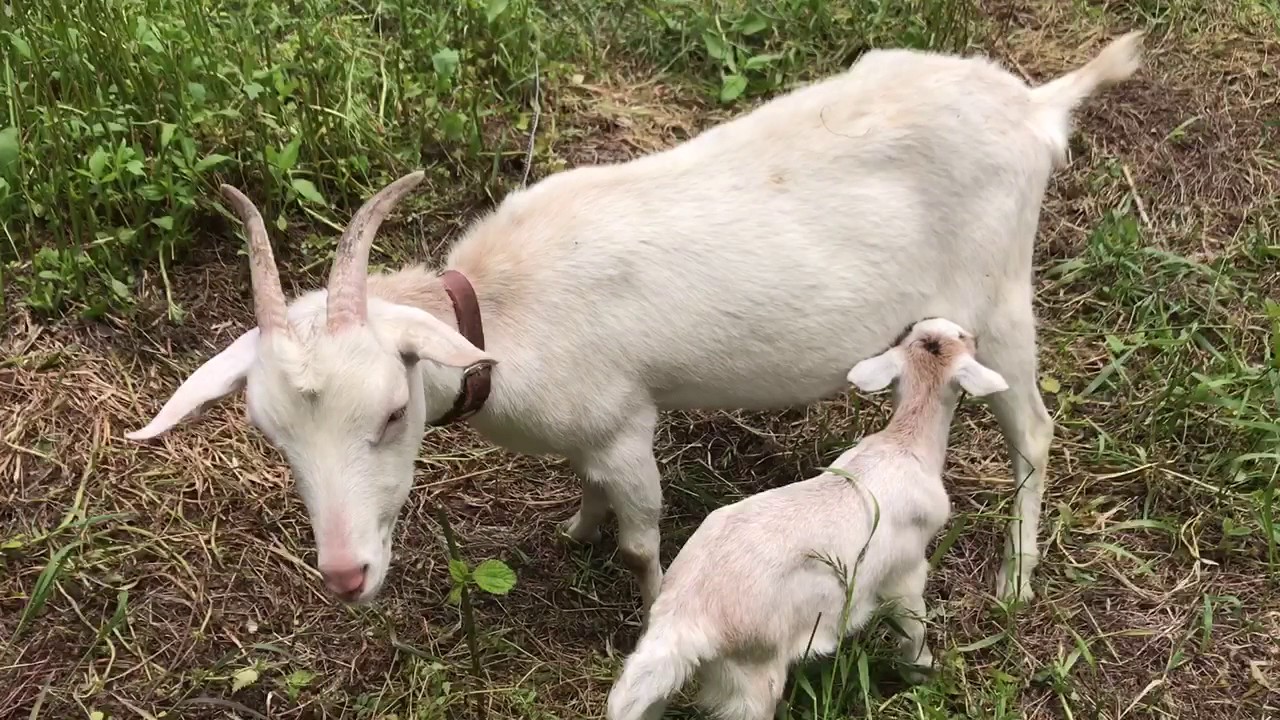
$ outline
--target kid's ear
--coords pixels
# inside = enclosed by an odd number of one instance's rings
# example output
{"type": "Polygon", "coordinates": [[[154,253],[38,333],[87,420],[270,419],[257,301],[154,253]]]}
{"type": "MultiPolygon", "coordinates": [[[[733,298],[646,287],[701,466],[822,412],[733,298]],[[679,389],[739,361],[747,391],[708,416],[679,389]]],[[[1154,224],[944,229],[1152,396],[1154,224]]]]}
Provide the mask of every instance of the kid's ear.
{"type": "Polygon", "coordinates": [[[971,356],[966,354],[959,359],[953,374],[955,381],[969,394],[975,397],[979,397],[1003,391],[1008,389],[1008,384],[1000,374],[984,366],[971,356]]]}
{"type": "Polygon", "coordinates": [[[847,375],[847,380],[865,392],[876,392],[890,385],[901,373],[905,360],[904,352],[898,347],[894,347],[879,355],[862,361],[852,368],[847,375]]]}

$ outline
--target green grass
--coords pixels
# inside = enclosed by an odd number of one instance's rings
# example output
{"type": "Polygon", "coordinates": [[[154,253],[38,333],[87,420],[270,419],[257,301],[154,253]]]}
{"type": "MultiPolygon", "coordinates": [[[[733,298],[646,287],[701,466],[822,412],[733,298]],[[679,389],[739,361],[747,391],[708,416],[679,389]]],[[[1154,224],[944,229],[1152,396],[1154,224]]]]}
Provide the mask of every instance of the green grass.
{"type": "Polygon", "coordinates": [[[597,47],[615,42],[636,49],[631,54],[711,84],[725,103],[771,90],[877,42],[899,41],[922,47],[963,45],[972,21],[968,0],[916,0],[891,10],[863,2],[835,10],[816,0],[781,0],[747,11],[739,3],[636,0],[606,11],[599,3],[546,4],[525,0],[467,0],[439,3],[304,0],[285,7],[255,0],[227,4],[184,0],[95,0],[73,4],[42,1],[11,3],[0,46],[5,81],[0,96],[0,217],[5,218],[0,253],[24,305],[48,314],[73,309],[92,317],[131,307],[141,271],[160,273],[173,320],[183,315],[171,296],[169,269],[186,257],[209,219],[221,213],[214,190],[218,182],[237,183],[257,201],[278,230],[332,232],[364,197],[410,168],[428,167],[435,192],[428,206],[454,206],[504,194],[512,166],[523,160],[540,82],[550,85],[600,59],[597,47]]]}
{"type": "Polygon", "coordinates": [[[1121,394],[1127,398],[1127,423],[1107,428],[1068,423],[1095,436],[1092,458],[1099,464],[1117,463],[1133,466],[1149,463],[1178,468],[1193,481],[1179,484],[1175,495],[1157,487],[1146,497],[1142,521],[1160,525],[1151,518],[1170,502],[1216,511],[1213,552],[1223,554],[1264,551],[1272,574],[1278,571],[1276,551],[1280,530],[1272,516],[1280,448],[1280,309],[1262,282],[1273,270],[1280,252],[1270,228],[1276,216],[1260,212],[1238,240],[1207,263],[1150,245],[1135,214],[1123,206],[1107,213],[1091,234],[1084,255],[1058,264],[1048,274],[1054,284],[1079,291],[1082,301],[1071,334],[1104,347],[1103,367],[1084,385],[1059,394],[1060,410],[1110,402],[1105,397],[1121,394]]]}
{"type": "Polygon", "coordinates": [[[249,190],[280,231],[293,217],[317,225],[338,226],[352,204],[407,167],[429,166],[438,182],[453,183],[455,174],[485,175],[507,147],[501,132],[496,141],[484,130],[491,125],[516,133],[528,122],[541,15],[531,2],[453,3],[427,10],[419,3],[379,3],[366,8],[336,0],[307,0],[284,8],[267,2],[211,3],[192,0],[93,0],[85,3],[14,3],[4,49],[6,129],[0,164],[0,206],[6,219],[6,258],[31,263],[23,275],[26,304],[50,312],[76,301],[93,315],[130,303],[135,268],[155,261],[161,273],[196,240],[200,218],[216,210],[211,191],[217,182],[232,182],[249,190]]]}

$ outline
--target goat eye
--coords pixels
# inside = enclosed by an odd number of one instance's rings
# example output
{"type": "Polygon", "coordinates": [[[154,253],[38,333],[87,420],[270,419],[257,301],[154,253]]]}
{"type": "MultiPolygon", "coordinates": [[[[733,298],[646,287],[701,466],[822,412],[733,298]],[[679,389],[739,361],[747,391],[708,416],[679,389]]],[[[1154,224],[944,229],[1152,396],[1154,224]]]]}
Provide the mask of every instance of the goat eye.
{"type": "Polygon", "coordinates": [[[402,407],[390,414],[387,420],[387,425],[390,425],[402,419],[405,413],[405,409],[406,408],[402,407]]]}

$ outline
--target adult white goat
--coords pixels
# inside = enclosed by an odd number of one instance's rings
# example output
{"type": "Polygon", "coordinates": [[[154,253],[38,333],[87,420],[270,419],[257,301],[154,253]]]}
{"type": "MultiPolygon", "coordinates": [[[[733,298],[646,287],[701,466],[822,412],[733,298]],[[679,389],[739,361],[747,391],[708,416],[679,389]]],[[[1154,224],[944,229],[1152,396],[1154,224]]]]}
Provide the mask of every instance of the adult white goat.
{"type": "Polygon", "coordinates": [[[619,519],[619,556],[637,577],[646,609],[659,589],[660,477],[652,449],[660,409],[773,409],[811,402],[843,390],[849,360],[886,345],[905,324],[924,316],[947,316],[984,337],[981,361],[1001,373],[1013,387],[991,401],[1009,446],[1019,487],[999,582],[1005,592],[1028,597],[1052,423],[1038,394],[1031,278],[1033,243],[1042,196],[1055,163],[1065,156],[1073,108],[1097,89],[1126,78],[1138,67],[1139,33],[1114,41],[1086,66],[1033,89],[991,61],[901,50],[870,51],[844,74],[782,96],[675,148],[618,165],[575,168],[510,195],[451,249],[442,275],[421,266],[368,277],[366,256],[382,218],[423,176],[415,172],[386,187],[361,207],[340,240],[328,286],[286,304],[261,216],[238,190],[222,190],[247,224],[257,325],[192,374],[134,440],[157,437],[206,404],[246,385],[248,417],[287,458],[312,521],[321,573],[344,601],[365,602],[377,594],[389,566],[393,525],[410,488],[424,424],[467,417],[485,437],[514,451],[564,455],[584,482],[581,506],[564,528],[575,540],[593,541],[610,507],[619,519]]]}
{"type": "MultiPolygon", "coordinates": [[[[607,720],[657,720],[670,697],[696,672],[701,684],[699,703],[723,720],[769,720],[782,693],[790,663],[807,656],[833,653],[841,637],[863,627],[881,601],[893,601],[904,634],[898,651],[908,666],[931,667],[933,658],[925,640],[923,595],[928,567],[927,546],[950,516],[950,502],[942,477],[952,417],[961,389],[978,398],[1008,389],[1004,379],[975,360],[975,339],[949,320],[934,317],[914,324],[892,348],[853,367],[847,380],[870,393],[896,382],[895,410],[888,426],[843,453],[832,465],[837,470],[757,494],[711,512],[670,565],[644,633],[609,695],[607,720]]],[[[913,681],[922,675],[913,668],[906,673],[913,681]]]]}

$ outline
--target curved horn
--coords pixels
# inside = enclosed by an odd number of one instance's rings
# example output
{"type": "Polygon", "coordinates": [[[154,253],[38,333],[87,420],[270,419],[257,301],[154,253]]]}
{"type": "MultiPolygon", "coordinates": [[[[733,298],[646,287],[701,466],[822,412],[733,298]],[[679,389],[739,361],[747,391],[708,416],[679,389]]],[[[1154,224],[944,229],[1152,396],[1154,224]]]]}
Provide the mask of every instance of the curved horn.
{"type": "Polygon", "coordinates": [[[362,205],[353,218],[338,243],[328,285],[327,308],[327,327],[331,332],[352,324],[363,323],[367,315],[366,284],[369,252],[374,238],[387,213],[411,190],[422,181],[425,175],[424,171],[417,171],[403,177],[384,188],[362,205]]]}
{"type": "Polygon", "coordinates": [[[275,330],[287,328],[286,304],[277,268],[262,216],[254,204],[247,197],[234,187],[225,184],[220,187],[223,196],[234,208],[245,226],[249,247],[254,309],[260,332],[264,335],[275,330]]]}

